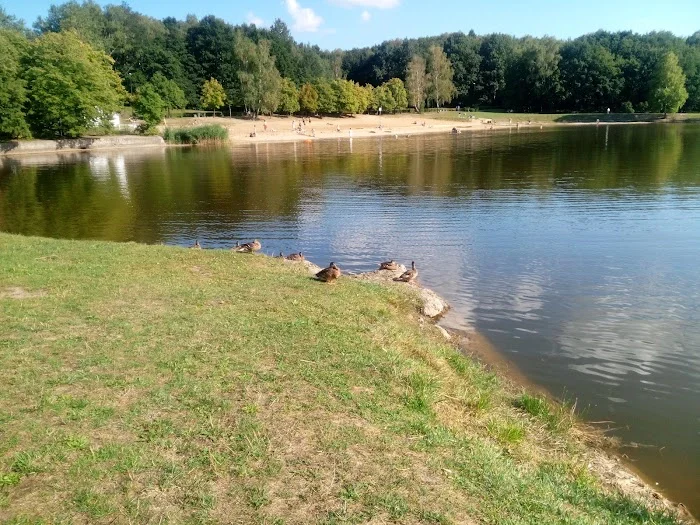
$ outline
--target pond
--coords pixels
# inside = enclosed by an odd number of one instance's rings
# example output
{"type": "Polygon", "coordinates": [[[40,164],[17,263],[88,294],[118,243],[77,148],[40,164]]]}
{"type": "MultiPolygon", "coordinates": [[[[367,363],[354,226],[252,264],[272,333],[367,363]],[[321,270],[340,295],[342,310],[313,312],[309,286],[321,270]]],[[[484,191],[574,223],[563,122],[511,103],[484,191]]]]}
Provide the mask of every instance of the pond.
{"type": "Polygon", "coordinates": [[[633,464],[672,498],[700,514],[700,125],[689,124],[550,128],[533,131],[476,132],[459,135],[408,136],[214,148],[178,148],[6,158],[0,161],[0,230],[31,235],[190,245],[197,239],[205,248],[229,247],[237,240],[261,239],[265,254],[299,251],[322,266],[333,259],[346,271],[371,270],[382,260],[416,261],[423,283],[447,298],[454,307],[443,323],[453,327],[478,330],[532,381],[558,396],[573,400],[590,421],[610,421],[611,434],[620,437],[633,464]]]}

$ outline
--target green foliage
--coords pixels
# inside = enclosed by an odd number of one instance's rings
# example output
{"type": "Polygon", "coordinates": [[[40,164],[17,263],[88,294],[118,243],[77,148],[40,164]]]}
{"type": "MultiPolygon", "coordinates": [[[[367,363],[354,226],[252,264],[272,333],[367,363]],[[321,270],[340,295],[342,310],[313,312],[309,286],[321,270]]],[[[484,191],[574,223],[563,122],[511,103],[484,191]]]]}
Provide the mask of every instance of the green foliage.
{"type": "MultiPolygon", "coordinates": [[[[335,111],[342,114],[349,114],[362,113],[366,108],[366,100],[361,86],[351,81],[340,79],[336,79],[331,82],[331,87],[333,91],[333,98],[335,101],[335,111]]],[[[328,111],[329,114],[334,111],[328,111]]]]}
{"type": "Polygon", "coordinates": [[[621,108],[624,113],[632,114],[636,111],[634,111],[634,107],[630,101],[626,101],[622,103],[621,108]]]}
{"type": "MultiPolygon", "coordinates": [[[[0,138],[26,138],[30,136],[24,108],[27,99],[26,88],[26,82],[21,75],[21,60],[26,50],[28,44],[22,36],[13,31],[0,28],[0,47],[3,51],[3,56],[0,60],[0,138]]],[[[0,10],[0,16],[5,15],[0,10]]]]}
{"type": "Polygon", "coordinates": [[[406,84],[408,99],[410,106],[415,108],[420,111],[424,106],[426,97],[426,93],[428,81],[426,70],[426,64],[425,59],[416,55],[411,60],[406,73],[406,84]]]}
{"type": "Polygon", "coordinates": [[[136,97],[133,105],[135,114],[146,122],[146,127],[151,128],[161,123],[166,111],[166,103],[152,84],[145,84],[137,89],[136,97]]]}
{"type": "Polygon", "coordinates": [[[319,105],[319,96],[318,92],[314,86],[306,82],[299,90],[299,101],[300,109],[308,114],[314,114],[318,111],[319,105]]]}
{"type": "Polygon", "coordinates": [[[427,72],[428,81],[427,86],[427,100],[435,103],[435,106],[439,108],[444,102],[450,102],[457,92],[453,82],[453,78],[454,74],[451,63],[441,48],[437,46],[431,46],[428,59],[427,72]]]}
{"type": "Polygon", "coordinates": [[[585,111],[603,112],[612,105],[621,92],[623,81],[618,61],[612,53],[602,45],[585,40],[577,40],[561,46],[561,78],[565,96],[565,105],[585,111]]]}
{"type": "Polygon", "coordinates": [[[299,102],[300,94],[294,82],[287,78],[283,78],[282,81],[280,96],[280,103],[278,109],[279,112],[290,114],[297,113],[300,109],[300,100],[299,102]]]}
{"type": "Polygon", "coordinates": [[[387,107],[392,112],[406,108],[408,105],[408,95],[402,80],[398,78],[393,78],[384,84],[390,93],[393,100],[393,106],[387,107]]]}
{"type": "Polygon", "coordinates": [[[255,115],[262,113],[272,113],[280,104],[282,94],[283,80],[275,65],[275,60],[270,51],[271,46],[270,41],[263,39],[255,43],[237,31],[236,36],[235,54],[240,64],[238,74],[244,106],[255,115]]]}
{"type": "Polygon", "coordinates": [[[200,101],[202,106],[209,109],[216,110],[223,106],[226,100],[226,94],[222,85],[214,78],[210,78],[209,80],[205,81],[202,87],[200,101]]]}
{"type": "Polygon", "coordinates": [[[652,110],[665,113],[676,113],[685,103],[688,98],[688,92],[685,86],[686,78],[678,62],[678,58],[673,52],[669,52],[660,59],[651,82],[650,97],[650,102],[652,110]]]}
{"type": "Polygon", "coordinates": [[[23,20],[18,19],[14,16],[8,14],[2,6],[0,6],[0,30],[5,29],[21,33],[25,32],[26,28],[23,20]]]}
{"type": "Polygon", "coordinates": [[[184,128],[167,128],[164,130],[163,137],[166,142],[177,144],[198,144],[204,142],[211,142],[224,141],[228,139],[228,130],[222,126],[218,125],[207,125],[198,127],[184,128]]]}
{"type": "Polygon", "coordinates": [[[25,61],[25,78],[30,89],[28,118],[32,131],[37,135],[51,137],[77,137],[104,120],[109,120],[112,113],[120,108],[125,94],[119,76],[113,69],[113,60],[107,55],[82,42],[74,32],[46,33],[31,43],[25,61]]]}
{"type": "Polygon", "coordinates": [[[334,114],[339,112],[338,106],[337,93],[330,82],[324,79],[319,79],[315,85],[315,89],[318,95],[318,112],[326,114],[334,114]]]}
{"type": "Polygon", "coordinates": [[[162,73],[158,72],[150,79],[150,84],[160,97],[169,115],[172,109],[180,109],[185,107],[187,102],[184,91],[180,88],[176,82],[167,78],[162,73]]]}

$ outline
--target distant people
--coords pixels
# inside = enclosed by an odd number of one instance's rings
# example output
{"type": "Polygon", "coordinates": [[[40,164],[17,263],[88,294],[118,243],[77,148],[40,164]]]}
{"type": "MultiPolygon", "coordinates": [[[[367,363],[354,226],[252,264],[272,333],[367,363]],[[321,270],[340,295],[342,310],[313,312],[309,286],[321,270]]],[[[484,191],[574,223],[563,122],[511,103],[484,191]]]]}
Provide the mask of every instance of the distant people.
{"type": "Polygon", "coordinates": [[[268,128],[267,123],[265,118],[263,121],[263,128],[265,132],[266,132],[268,128]]]}
{"type": "Polygon", "coordinates": [[[378,114],[381,116],[383,108],[380,106],[378,109],[378,114]]]}
{"type": "Polygon", "coordinates": [[[338,132],[342,131],[340,129],[339,123],[336,127],[336,131],[338,132]]]}
{"type": "Polygon", "coordinates": [[[296,131],[296,120],[293,120],[292,125],[292,130],[295,131],[296,131]]]}
{"type": "Polygon", "coordinates": [[[607,111],[608,116],[611,112],[611,110],[608,106],[607,111]]]}
{"type": "Polygon", "coordinates": [[[312,128],[311,133],[312,133],[312,137],[316,138],[314,137],[316,137],[316,133],[314,128],[312,128]]]}
{"type": "Polygon", "coordinates": [[[349,130],[349,137],[352,138],[353,136],[353,131],[351,127],[349,130]]]}

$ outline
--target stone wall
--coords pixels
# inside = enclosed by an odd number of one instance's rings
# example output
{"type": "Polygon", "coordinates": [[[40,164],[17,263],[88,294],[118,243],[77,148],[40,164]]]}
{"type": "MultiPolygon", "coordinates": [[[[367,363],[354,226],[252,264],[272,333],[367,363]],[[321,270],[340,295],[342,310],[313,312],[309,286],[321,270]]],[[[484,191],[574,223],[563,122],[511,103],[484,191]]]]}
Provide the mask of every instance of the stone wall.
{"type": "Polygon", "coordinates": [[[157,136],[117,135],[119,136],[92,137],[72,139],[48,140],[30,140],[24,141],[17,140],[5,142],[0,142],[0,155],[28,154],[77,150],[93,150],[117,148],[127,148],[147,146],[161,146],[165,144],[163,137],[157,136]]]}

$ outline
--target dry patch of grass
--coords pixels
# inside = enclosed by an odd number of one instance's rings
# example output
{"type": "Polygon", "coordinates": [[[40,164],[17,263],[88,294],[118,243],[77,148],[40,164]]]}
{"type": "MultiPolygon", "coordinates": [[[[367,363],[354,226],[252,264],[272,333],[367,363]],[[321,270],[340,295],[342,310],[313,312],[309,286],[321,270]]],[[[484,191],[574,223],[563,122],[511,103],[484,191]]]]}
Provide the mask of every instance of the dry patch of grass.
{"type": "Polygon", "coordinates": [[[495,375],[446,344],[433,326],[416,322],[416,299],[399,289],[344,278],[334,287],[310,280],[302,268],[262,256],[127,244],[59,241],[0,235],[0,289],[43,290],[45,294],[26,301],[0,296],[0,522],[19,523],[535,523],[676,523],[675,518],[611,491],[589,471],[571,413],[511,388],[495,375]]]}

